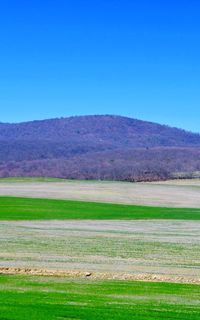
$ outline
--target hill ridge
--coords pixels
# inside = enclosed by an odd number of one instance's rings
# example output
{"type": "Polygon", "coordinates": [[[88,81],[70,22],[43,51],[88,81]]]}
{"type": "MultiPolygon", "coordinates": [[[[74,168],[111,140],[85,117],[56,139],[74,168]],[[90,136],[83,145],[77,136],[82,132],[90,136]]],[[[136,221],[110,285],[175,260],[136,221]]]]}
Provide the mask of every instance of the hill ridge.
{"type": "Polygon", "coordinates": [[[122,116],[112,115],[88,115],[86,116],[75,116],[31,121],[13,124],[5,123],[0,123],[0,176],[31,175],[41,175],[76,178],[93,178],[129,180],[137,179],[148,179],[168,176],[177,172],[187,172],[200,171],[199,163],[200,134],[189,132],[185,130],[156,123],[122,116]],[[181,164],[180,153],[185,164],[181,164]],[[76,168],[73,163],[77,163],[76,168]]]}
{"type": "Polygon", "coordinates": [[[120,115],[112,114],[90,114],[88,115],[77,115],[62,117],[56,117],[44,119],[38,119],[25,121],[15,122],[6,122],[0,121],[0,125],[4,125],[13,126],[28,124],[41,123],[53,121],[66,120],[71,120],[80,118],[86,118],[84,119],[91,118],[105,118],[105,117],[109,118],[113,118],[134,120],[141,123],[145,123],[153,125],[157,125],[161,127],[163,127],[180,130],[189,133],[197,135],[200,135],[200,133],[198,132],[193,132],[193,131],[167,124],[162,123],[162,124],[155,121],[151,121],[137,118],[132,118],[134,117],[120,115]]]}

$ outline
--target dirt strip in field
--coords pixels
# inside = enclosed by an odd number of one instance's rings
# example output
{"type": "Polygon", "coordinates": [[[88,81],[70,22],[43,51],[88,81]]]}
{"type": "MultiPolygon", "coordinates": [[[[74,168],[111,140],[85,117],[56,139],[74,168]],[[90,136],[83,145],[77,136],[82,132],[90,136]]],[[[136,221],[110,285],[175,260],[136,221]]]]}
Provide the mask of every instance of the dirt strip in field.
{"type": "Polygon", "coordinates": [[[135,274],[108,272],[104,273],[96,272],[91,273],[89,272],[73,271],[69,271],[59,270],[26,268],[0,267],[0,275],[20,275],[43,276],[64,277],[72,279],[76,279],[81,278],[79,279],[87,278],[93,280],[112,280],[137,281],[160,282],[178,283],[189,284],[200,284],[200,279],[189,277],[172,277],[156,274],[158,275],[152,274],[135,274]]]}
{"type": "Polygon", "coordinates": [[[200,208],[200,180],[178,180],[173,181],[144,183],[130,183],[126,182],[80,181],[52,182],[0,182],[0,196],[14,196],[23,197],[42,198],[63,199],[67,199],[87,201],[106,202],[144,205],[174,207],[179,207],[200,208]]]}

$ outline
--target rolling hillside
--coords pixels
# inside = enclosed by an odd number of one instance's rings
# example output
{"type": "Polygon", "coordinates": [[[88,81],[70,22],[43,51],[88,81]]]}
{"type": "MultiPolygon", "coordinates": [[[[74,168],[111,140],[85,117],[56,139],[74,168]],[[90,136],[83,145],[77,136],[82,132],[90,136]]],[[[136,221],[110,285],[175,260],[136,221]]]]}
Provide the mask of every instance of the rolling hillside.
{"type": "Polygon", "coordinates": [[[178,173],[182,172],[187,175],[200,170],[200,135],[179,129],[144,121],[123,117],[107,115],[103,116],[84,116],[28,122],[17,124],[0,123],[0,177],[15,176],[51,176],[80,179],[98,179],[127,180],[132,181],[164,179],[174,176],[178,173]]]}

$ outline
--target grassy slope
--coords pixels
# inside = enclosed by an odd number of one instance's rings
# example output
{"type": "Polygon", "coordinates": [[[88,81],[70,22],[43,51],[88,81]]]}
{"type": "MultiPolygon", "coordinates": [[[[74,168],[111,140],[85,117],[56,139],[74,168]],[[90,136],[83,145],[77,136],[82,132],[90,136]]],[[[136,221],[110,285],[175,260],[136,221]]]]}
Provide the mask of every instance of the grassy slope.
{"type": "Polygon", "coordinates": [[[132,319],[139,320],[183,319],[194,320],[200,319],[200,301],[199,286],[193,285],[184,285],[161,283],[125,282],[114,281],[98,282],[92,282],[88,280],[70,280],[59,278],[49,278],[25,276],[0,276],[0,319],[15,320],[21,320],[25,319],[34,320],[59,319],[100,320],[122,320],[132,319]]]}
{"type": "Polygon", "coordinates": [[[121,181],[105,180],[93,180],[95,179],[90,180],[86,180],[70,179],[61,178],[45,177],[10,177],[6,178],[0,178],[0,183],[8,183],[31,182],[53,182],[66,182],[64,183],[72,182],[77,183],[81,182],[88,183],[94,183],[101,184],[102,182],[105,183],[111,183],[115,182],[124,183],[130,183],[128,182],[121,181]]]}
{"type": "Polygon", "coordinates": [[[165,208],[127,205],[110,204],[63,200],[19,198],[11,197],[0,197],[0,220],[23,220],[30,219],[28,220],[41,219],[177,219],[200,220],[200,209],[165,208]]]}
{"type": "Polygon", "coordinates": [[[22,182],[66,182],[71,180],[68,180],[59,178],[43,177],[9,177],[7,178],[0,178],[0,183],[12,183],[17,182],[15,183],[22,182]]]}

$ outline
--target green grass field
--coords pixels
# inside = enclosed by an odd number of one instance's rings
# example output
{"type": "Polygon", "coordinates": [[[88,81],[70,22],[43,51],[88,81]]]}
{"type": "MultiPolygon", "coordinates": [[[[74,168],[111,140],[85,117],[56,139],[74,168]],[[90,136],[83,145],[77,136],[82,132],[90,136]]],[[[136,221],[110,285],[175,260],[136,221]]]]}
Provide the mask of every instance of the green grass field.
{"type": "Polygon", "coordinates": [[[43,199],[20,198],[10,197],[0,197],[0,220],[24,220],[47,219],[125,219],[165,219],[188,220],[200,220],[200,209],[180,208],[173,208],[151,207],[143,206],[125,205],[102,203],[84,202],[78,201],[43,199]]]}
{"type": "Polygon", "coordinates": [[[62,278],[39,277],[25,276],[0,276],[0,320],[21,320],[25,319],[34,320],[72,319],[87,320],[126,320],[130,319],[139,320],[162,320],[177,319],[200,320],[200,295],[199,286],[193,285],[158,283],[136,282],[116,281],[96,282],[88,280],[69,280],[62,278]]]}
{"type": "MultiPolygon", "coordinates": [[[[192,220],[200,220],[200,209],[168,208],[113,204],[77,201],[7,197],[0,197],[1,243],[1,266],[26,265],[26,258],[31,267],[34,261],[38,262],[38,267],[46,267],[49,260],[52,265],[55,253],[55,267],[59,266],[59,258],[64,264],[64,258],[70,257],[72,265],[81,257],[81,268],[84,268],[84,255],[80,254],[79,249],[86,255],[86,271],[90,263],[94,264],[91,255],[94,255],[96,263],[103,268],[99,262],[104,257],[111,262],[113,272],[116,264],[119,269],[119,254],[123,270],[126,263],[132,260],[136,262],[136,267],[146,272],[169,271],[169,263],[172,263],[173,275],[178,264],[179,272],[181,264],[184,275],[189,268],[197,275],[199,266],[198,257],[198,221],[193,224],[192,220]],[[72,219],[79,220],[89,219],[96,220],[89,223],[97,223],[96,227],[90,230],[83,225],[81,230],[80,222],[76,221],[74,226],[64,226],[65,222],[70,225],[70,221],[50,221],[53,219],[63,220],[72,219]],[[102,220],[141,220],[158,219],[175,220],[171,221],[141,221],[125,222],[134,226],[125,226],[122,221],[110,221],[111,224],[118,223],[123,224],[116,227],[106,225],[101,227],[102,220]],[[48,220],[48,222],[42,221],[32,221],[20,226],[17,220],[48,220]],[[37,224],[43,223],[44,225],[31,226],[32,223],[37,224]],[[111,261],[114,253],[116,255],[114,262],[111,261]],[[152,260],[156,270],[151,266],[152,260]],[[142,228],[136,225],[141,222],[142,228]],[[176,220],[191,220],[181,222],[176,220]],[[7,222],[2,220],[16,220],[7,222]],[[159,224],[156,229],[155,223],[159,224]],[[188,229],[185,223],[189,224],[188,229]]],[[[89,278],[81,279],[70,279],[59,277],[38,276],[0,275],[0,320],[52,320],[56,319],[81,320],[167,320],[171,319],[182,320],[200,320],[200,285],[123,281],[97,281],[89,278]]],[[[89,221],[81,222],[88,225],[89,221]]]]}

